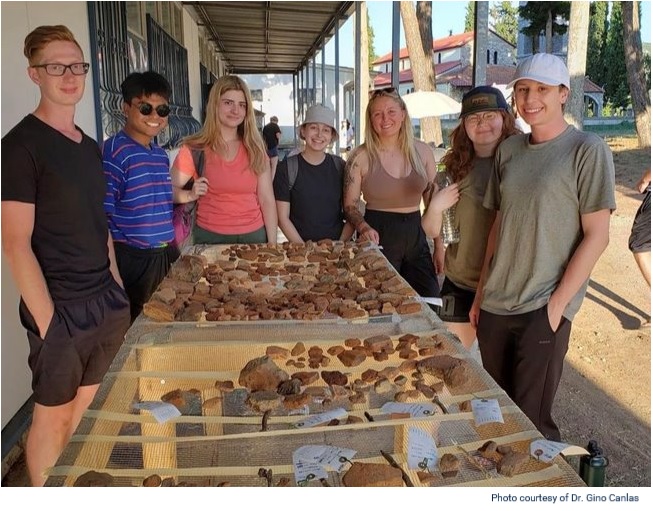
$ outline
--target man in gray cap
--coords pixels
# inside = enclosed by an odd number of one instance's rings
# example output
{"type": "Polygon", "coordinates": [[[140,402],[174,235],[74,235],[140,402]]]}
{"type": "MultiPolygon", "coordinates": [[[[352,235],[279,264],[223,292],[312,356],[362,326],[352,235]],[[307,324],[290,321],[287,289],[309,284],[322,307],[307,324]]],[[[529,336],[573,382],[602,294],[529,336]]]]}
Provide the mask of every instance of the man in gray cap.
{"type": "Polygon", "coordinates": [[[583,300],[591,271],[608,244],[610,215],[616,207],[614,193],[615,179],[612,155],[604,141],[596,135],[579,131],[564,121],[563,110],[569,96],[570,78],[563,60],[549,54],[536,54],[520,62],[513,80],[508,86],[514,88],[515,104],[519,114],[531,127],[532,133],[510,137],[499,146],[483,205],[496,211],[496,218],[489,235],[483,271],[469,319],[477,332],[484,367],[530,419],[547,439],[560,441],[560,432],[551,415],[552,406],[561,376],[571,330],[571,323],[583,300]]]}

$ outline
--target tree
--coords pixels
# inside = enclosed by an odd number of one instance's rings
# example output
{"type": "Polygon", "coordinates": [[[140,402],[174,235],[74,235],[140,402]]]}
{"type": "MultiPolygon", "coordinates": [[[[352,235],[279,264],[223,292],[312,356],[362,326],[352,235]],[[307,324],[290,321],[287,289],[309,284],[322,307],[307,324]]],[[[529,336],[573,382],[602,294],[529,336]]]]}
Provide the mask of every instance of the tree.
{"type": "MultiPolygon", "coordinates": [[[[431,11],[430,6],[415,7],[412,1],[400,1],[400,9],[413,78],[413,82],[417,91],[435,91],[435,76],[433,58],[432,43],[425,53],[422,42],[424,38],[420,32],[420,22],[418,22],[417,13],[428,18],[421,21],[421,26],[432,27],[432,19],[428,15],[431,11]]],[[[433,142],[437,145],[442,144],[442,132],[439,118],[431,117],[420,120],[422,139],[426,142],[433,142]]],[[[429,4],[432,2],[417,2],[429,4]]]]}
{"type": "Polygon", "coordinates": [[[474,31],[474,23],[475,13],[474,2],[470,1],[467,5],[465,17],[464,28],[464,32],[474,31]]]}
{"type": "Polygon", "coordinates": [[[506,1],[495,3],[490,9],[490,15],[495,32],[515,46],[517,42],[518,24],[518,8],[512,6],[512,2],[506,1]]]}
{"type": "Polygon", "coordinates": [[[605,84],[606,80],[605,58],[606,38],[608,23],[608,2],[604,1],[596,1],[591,3],[590,8],[590,19],[588,39],[587,73],[591,80],[602,86],[605,84]]]}
{"type": "Polygon", "coordinates": [[[367,37],[368,41],[367,45],[368,49],[368,66],[370,71],[372,68],[372,64],[378,57],[375,51],[374,44],[374,38],[375,36],[373,28],[371,24],[368,16],[366,16],[367,22],[367,37]]]}
{"type": "Polygon", "coordinates": [[[613,2],[610,16],[610,20],[605,53],[606,78],[605,83],[605,94],[612,107],[618,109],[625,109],[629,103],[629,93],[626,64],[624,56],[623,25],[621,2],[613,2]]]}
{"type": "Polygon", "coordinates": [[[646,83],[642,58],[642,52],[639,10],[635,9],[633,3],[639,5],[638,1],[632,2],[622,1],[624,52],[628,83],[630,87],[632,105],[635,116],[635,121],[640,147],[650,149],[650,138],[651,122],[650,99],[646,83]]]}
{"type": "Polygon", "coordinates": [[[567,26],[563,23],[558,23],[558,19],[569,20],[570,2],[555,1],[551,2],[531,1],[517,8],[520,16],[531,23],[522,29],[522,33],[532,39],[534,52],[540,52],[539,43],[539,37],[543,31],[546,37],[546,53],[552,53],[552,40],[553,34],[563,34],[567,32],[567,26]]]}
{"type": "Polygon", "coordinates": [[[566,119],[578,129],[583,130],[584,104],[584,88],[589,25],[590,1],[574,1],[571,5],[569,23],[569,31],[567,63],[571,79],[571,88],[565,112],[566,119]]]}

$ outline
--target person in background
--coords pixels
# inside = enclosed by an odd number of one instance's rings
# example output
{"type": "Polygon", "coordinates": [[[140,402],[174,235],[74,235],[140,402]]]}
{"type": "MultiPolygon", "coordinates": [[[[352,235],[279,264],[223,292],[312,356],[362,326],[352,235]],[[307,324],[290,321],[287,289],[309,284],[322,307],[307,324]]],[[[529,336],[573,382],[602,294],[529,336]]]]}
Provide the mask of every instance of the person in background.
{"type": "MultiPolygon", "coordinates": [[[[469,322],[469,314],[478,284],[484,258],[487,238],[494,218],[494,212],[483,207],[483,199],[492,170],[497,147],[506,138],[519,132],[515,126],[515,120],[500,90],[487,86],[479,86],[463,95],[460,123],[451,133],[451,147],[441,161],[445,166],[454,183],[439,194],[434,194],[422,221],[426,234],[435,238],[439,236],[442,214],[450,205],[451,195],[459,195],[454,220],[460,232],[460,242],[446,246],[446,252],[440,256],[444,261],[444,280],[441,291],[443,306],[435,310],[449,330],[457,335],[467,350],[471,349],[477,334],[469,322]]],[[[436,249],[444,249],[442,243],[435,243],[436,249]]]]}
{"type": "Polygon", "coordinates": [[[472,327],[476,327],[483,366],[548,440],[560,441],[560,432],[551,414],[555,396],[561,377],[573,319],[583,300],[591,271],[608,244],[611,211],[615,209],[615,173],[612,155],[606,143],[597,135],[579,131],[565,122],[563,109],[569,97],[570,77],[564,62],[554,55],[539,52],[518,64],[513,81],[507,86],[514,88],[515,103],[519,114],[531,128],[531,133],[509,137],[499,145],[483,205],[497,213],[488,238],[485,260],[470,317],[472,327]]]}
{"type": "Polygon", "coordinates": [[[167,126],[170,109],[168,102],[172,90],[168,82],[160,73],[148,72],[132,73],[122,82],[123,111],[126,117],[125,127],[103,144],[103,163],[107,186],[107,190],[104,205],[113,239],[117,263],[126,291],[129,297],[132,323],[138,316],[142,309],[179,255],[179,251],[174,244],[174,231],[172,221],[172,188],[167,153],[152,140],[167,126]]]}
{"type": "Polygon", "coordinates": [[[371,94],[366,113],[365,143],[353,150],[347,161],[344,183],[344,197],[345,217],[358,232],[360,239],[370,241],[381,245],[383,254],[421,297],[439,297],[439,289],[431,254],[421,222],[420,204],[423,198],[426,203],[434,189],[435,163],[432,150],[426,143],[414,139],[412,127],[405,104],[394,88],[376,90],[371,94]],[[361,191],[366,205],[364,217],[359,208],[361,191]]]}
{"type": "Polygon", "coordinates": [[[642,176],[637,184],[637,188],[639,192],[645,194],[641,204],[635,216],[628,244],[629,249],[632,253],[645,280],[650,288],[651,264],[651,185],[650,187],[651,176],[650,167],[642,176]]]}
{"type": "Polygon", "coordinates": [[[4,253],[21,298],[19,308],[21,322],[27,331],[34,406],[25,452],[32,486],[42,486],[45,481],[45,470],[54,465],[78,425],[122,343],[129,324],[129,305],[114,259],[113,244],[102,205],[106,189],[100,152],[96,142],[74,124],[75,109],[84,94],[86,78],[90,66],[73,34],[63,25],[36,27],[24,40],[24,53],[29,63],[28,76],[40,89],[39,105],[2,138],[2,244],[4,253]]]}
{"type": "Polygon", "coordinates": [[[274,178],[279,159],[278,147],[281,139],[281,131],[278,125],[278,120],[277,116],[271,116],[269,123],[264,126],[263,131],[263,136],[266,146],[270,164],[272,179],[274,178]]]}
{"type": "Polygon", "coordinates": [[[325,153],[327,148],[332,144],[337,135],[335,127],[335,112],[321,105],[315,105],[308,108],[304,121],[300,127],[300,137],[304,142],[304,149],[299,155],[287,157],[280,165],[274,180],[274,188],[280,228],[290,242],[318,241],[322,239],[349,240],[354,231],[349,223],[345,223],[342,205],[344,167],[345,163],[340,157],[325,153]],[[289,162],[292,158],[296,161],[297,171],[291,184],[289,176],[289,162]]]}
{"type": "Polygon", "coordinates": [[[343,119],[340,130],[339,137],[339,143],[341,156],[346,160],[347,154],[351,151],[354,141],[354,131],[348,119],[343,119]]]}
{"type": "Polygon", "coordinates": [[[210,92],[207,107],[208,114],[200,132],[184,139],[171,171],[175,204],[198,200],[195,225],[193,230],[194,242],[200,244],[276,243],[277,231],[277,216],[269,162],[263,141],[256,125],[250,92],[244,81],[235,75],[225,75],[216,81],[210,92]],[[200,148],[205,152],[203,177],[199,178],[193,162],[191,148],[200,148]],[[195,179],[191,190],[182,190],[191,178],[195,179]]]}

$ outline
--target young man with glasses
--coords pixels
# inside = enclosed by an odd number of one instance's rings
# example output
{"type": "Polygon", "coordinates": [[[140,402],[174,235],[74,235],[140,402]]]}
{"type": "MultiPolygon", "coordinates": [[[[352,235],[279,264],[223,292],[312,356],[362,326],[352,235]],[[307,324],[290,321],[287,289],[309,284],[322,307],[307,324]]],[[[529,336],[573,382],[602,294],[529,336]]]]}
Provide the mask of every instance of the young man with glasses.
{"type": "Polygon", "coordinates": [[[40,88],[40,100],[33,114],[28,115],[2,139],[2,246],[21,297],[19,313],[29,341],[29,359],[35,403],[26,448],[26,458],[32,485],[41,487],[45,481],[44,471],[54,464],[81,420],[122,342],[129,323],[128,301],[113,259],[113,246],[102,204],[106,188],[98,146],[74,123],[75,107],[83,96],[89,64],[84,62],[81,48],[68,28],[59,26],[39,26],[25,38],[24,53],[29,62],[28,76],[40,88]]]}
{"type": "Polygon", "coordinates": [[[121,85],[126,122],[123,129],[103,144],[103,162],[107,185],[107,192],[104,205],[114,242],[117,264],[130,301],[132,323],[138,316],[142,309],[179,255],[179,251],[174,244],[174,231],[172,219],[173,195],[167,153],[152,140],[167,126],[170,108],[168,103],[172,88],[163,76],[155,72],[131,73],[121,85]]]}
{"type": "Polygon", "coordinates": [[[548,440],[560,441],[560,432],[551,414],[568,346],[572,322],[582,303],[591,271],[608,244],[610,215],[615,208],[615,173],[612,155],[606,143],[596,135],[579,131],[565,121],[562,109],[569,98],[570,76],[564,62],[553,54],[538,53],[520,62],[512,83],[517,112],[531,128],[531,133],[508,138],[498,147],[483,206],[496,211],[496,218],[489,234],[483,269],[470,317],[472,325],[476,327],[484,367],[548,440]]]}

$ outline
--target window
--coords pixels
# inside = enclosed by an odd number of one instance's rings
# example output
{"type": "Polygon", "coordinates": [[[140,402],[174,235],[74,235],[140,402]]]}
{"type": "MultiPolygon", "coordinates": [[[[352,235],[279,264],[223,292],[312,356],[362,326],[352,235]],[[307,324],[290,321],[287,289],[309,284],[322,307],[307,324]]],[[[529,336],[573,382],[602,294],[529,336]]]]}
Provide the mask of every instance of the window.
{"type": "Polygon", "coordinates": [[[490,51],[488,48],[487,52],[486,63],[489,64],[490,64],[490,51]]]}
{"type": "Polygon", "coordinates": [[[496,51],[494,51],[493,57],[493,61],[494,65],[496,65],[498,60],[498,52],[496,51]]]}
{"type": "Polygon", "coordinates": [[[147,14],[150,14],[154,20],[170,35],[179,43],[183,44],[183,13],[181,5],[175,2],[147,2],[127,2],[127,25],[129,30],[143,38],[146,38],[145,22],[147,14]]]}
{"type": "Polygon", "coordinates": [[[440,52],[438,54],[438,59],[437,57],[438,63],[439,65],[441,62],[441,58],[442,56],[440,52]]]}
{"type": "Polygon", "coordinates": [[[145,16],[144,7],[142,2],[126,2],[126,8],[127,26],[128,30],[144,38],[145,34],[144,24],[145,16]]]}
{"type": "Polygon", "coordinates": [[[250,90],[251,96],[253,101],[257,101],[262,102],[263,98],[262,89],[252,89],[250,90]]]}

